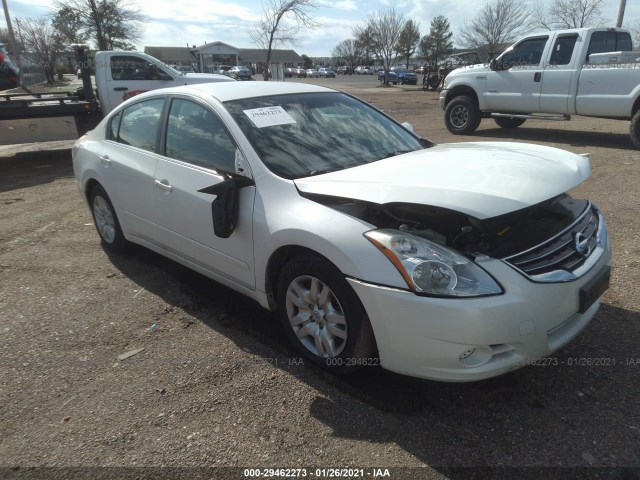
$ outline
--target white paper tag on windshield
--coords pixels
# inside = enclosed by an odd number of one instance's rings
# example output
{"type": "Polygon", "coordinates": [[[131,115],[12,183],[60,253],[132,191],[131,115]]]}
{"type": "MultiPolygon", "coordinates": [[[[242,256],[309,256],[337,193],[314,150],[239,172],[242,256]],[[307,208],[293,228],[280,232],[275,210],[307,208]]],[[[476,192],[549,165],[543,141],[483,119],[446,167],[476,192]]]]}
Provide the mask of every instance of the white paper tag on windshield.
{"type": "Polygon", "coordinates": [[[295,119],[288,114],[281,106],[274,106],[272,107],[267,107],[247,110],[243,110],[243,112],[253,123],[256,127],[261,128],[272,126],[296,123],[295,119]]]}

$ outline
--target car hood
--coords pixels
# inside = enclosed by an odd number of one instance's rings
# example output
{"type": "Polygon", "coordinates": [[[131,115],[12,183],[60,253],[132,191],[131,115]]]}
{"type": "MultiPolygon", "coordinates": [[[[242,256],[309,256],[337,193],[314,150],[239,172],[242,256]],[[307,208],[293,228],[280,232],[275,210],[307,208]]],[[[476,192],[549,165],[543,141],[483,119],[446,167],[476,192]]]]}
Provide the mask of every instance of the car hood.
{"type": "Polygon", "coordinates": [[[581,183],[590,176],[590,164],[586,157],[550,147],[525,144],[497,142],[444,144],[430,148],[331,173],[294,180],[299,192],[347,198],[380,204],[391,203],[406,203],[421,204],[451,209],[481,219],[497,216],[534,205],[563,193],[581,183]]]}
{"type": "Polygon", "coordinates": [[[218,74],[194,73],[188,73],[180,77],[183,79],[184,83],[188,85],[193,84],[215,82],[236,81],[231,78],[227,76],[218,74]]]}

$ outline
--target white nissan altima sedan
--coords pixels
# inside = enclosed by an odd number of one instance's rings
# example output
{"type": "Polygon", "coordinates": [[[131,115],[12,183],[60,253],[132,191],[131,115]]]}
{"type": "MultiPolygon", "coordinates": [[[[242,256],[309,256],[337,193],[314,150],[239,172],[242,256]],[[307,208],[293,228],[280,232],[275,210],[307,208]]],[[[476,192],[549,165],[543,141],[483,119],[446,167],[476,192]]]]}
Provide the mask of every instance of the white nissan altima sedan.
{"type": "Polygon", "coordinates": [[[256,81],[253,85],[228,82],[150,91],[125,102],[73,146],[73,167],[79,189],[89,206],[105,249],[120,252],[133,242],[147,247],[254,299],[267,309],[278,310],[288,340],[307,358],[335,372],[347,372],[372,363],[406,375],[448,381],[473,381],[505,373],[553,352],[575,337],[592,319],[610,279],[611,250],[604,218],[593,202],[572,198],[564,192],[586,180],[591,173],[588,158],[549,147],[512,143],[469,143],[434,145],[373,107],[345,93],[313,85],[256,81]]]}

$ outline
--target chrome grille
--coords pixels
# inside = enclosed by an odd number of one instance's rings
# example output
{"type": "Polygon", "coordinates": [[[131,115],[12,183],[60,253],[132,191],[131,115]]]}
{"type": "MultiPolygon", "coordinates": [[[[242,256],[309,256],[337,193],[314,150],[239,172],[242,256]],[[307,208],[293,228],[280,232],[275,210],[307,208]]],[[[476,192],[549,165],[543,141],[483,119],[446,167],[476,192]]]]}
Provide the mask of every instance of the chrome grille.
{"type": "Polygon", "coordinates": [[[525,274],[533,278],[560,271],[572,273],[586,262],[590,254],[594,252],[598,244],[599,216],[597,209],[590,203],[579,218],[569,227],[547,241],[531,249],[503,259],[508,263],[525,274]]]}

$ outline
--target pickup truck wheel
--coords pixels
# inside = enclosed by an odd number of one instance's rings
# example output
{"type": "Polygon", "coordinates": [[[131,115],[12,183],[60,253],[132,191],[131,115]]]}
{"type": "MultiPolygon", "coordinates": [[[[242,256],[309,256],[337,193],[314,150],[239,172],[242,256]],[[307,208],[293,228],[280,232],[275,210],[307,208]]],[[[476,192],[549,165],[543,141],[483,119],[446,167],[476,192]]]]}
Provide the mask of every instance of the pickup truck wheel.
{"type": "Polygon", "coordinates": [[[465,135],[472,134],[479,126],[481,119],[481,115],[477,105],[472,98],[462,95],[456,97],[447,104],[445,111],[445,124],[447,128],[451,133],[465,135]]]}
{"type": "Polygon", "coordinates": [[[630,124],[630,136],[631,140],[635,147],[640,149],[640,110],[638,110],[633,117],[630,124]]]}
{"type": "Polygon", "coordinates": [[[100,185],[96,185],[90,192],[89,199],[92,214],[96,228],[100,236],[103,247],[111,251],[119,253],[125,252],[131,245],[125,238],[122,231],[112,203],[104,189],[100,185]]]}
{"type": "Polygon", "coordinates": [[[496,117],[494,119],[497,125],[502,128],[511,129],[516,128],[520,126],[525,123],[526,119],[509,117],[496,117]]]}
{"type": "Polygon", "coordinates": [[[335,266],[324,259],[313,255],[305,255],[292,258],[284,267],[278,280],[277,293],[277,300],[280,319],[287,337],[300,353],[315,364],[335,373],[352,373],[374,356],[375,342],[373,332],[365,311],[359,299],[343,275],[335,266]]]}

